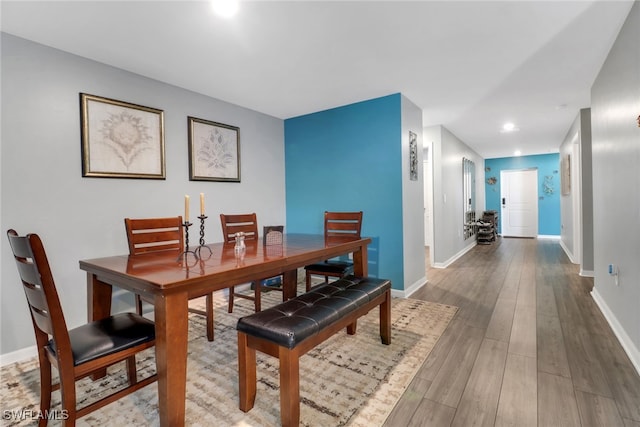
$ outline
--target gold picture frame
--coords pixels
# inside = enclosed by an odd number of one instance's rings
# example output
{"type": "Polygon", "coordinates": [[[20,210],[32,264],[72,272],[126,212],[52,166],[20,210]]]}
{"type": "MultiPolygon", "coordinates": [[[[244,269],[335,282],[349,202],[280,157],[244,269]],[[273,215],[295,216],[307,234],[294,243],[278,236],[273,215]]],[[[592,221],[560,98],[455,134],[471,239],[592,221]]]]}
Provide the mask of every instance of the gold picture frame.
{"type": "Polygon", "coordinates": [[[80,92],[81,124],[82,177],[165,179],[164,116],[161,110],[88,94],[80,92]]]}
{"type": "Polygon", "coordinates": [[[240,134],[239,127],[233,126],[188,116],[189,171],[191,181],[199,181],[240,182],[240,134]]]}

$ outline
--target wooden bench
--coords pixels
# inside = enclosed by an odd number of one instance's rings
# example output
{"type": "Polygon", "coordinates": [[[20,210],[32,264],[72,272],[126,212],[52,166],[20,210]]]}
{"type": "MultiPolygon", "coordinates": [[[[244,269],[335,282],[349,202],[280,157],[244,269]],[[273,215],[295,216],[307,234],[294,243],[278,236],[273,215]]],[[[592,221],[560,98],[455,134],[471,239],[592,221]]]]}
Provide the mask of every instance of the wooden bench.
{"type": "Polygon", "coordinates": [[[374,278],[349,276],[331,283],[319,286],[308,292],[269,309],[239,319],[237,326],[238,334],[239,380],[239,406],[242,411],[246,412],[253,408],[256,395],[256,349],[279,359],[281,421],[283,426],[298,426],[300,417],[299,396],[299,358],[346,326],[348,334],[355,335],[357,319],[376,307],[380,306],[380,335],[383,344],[390,345],[391,335],[391,284],[389,280],[374,278]]]}

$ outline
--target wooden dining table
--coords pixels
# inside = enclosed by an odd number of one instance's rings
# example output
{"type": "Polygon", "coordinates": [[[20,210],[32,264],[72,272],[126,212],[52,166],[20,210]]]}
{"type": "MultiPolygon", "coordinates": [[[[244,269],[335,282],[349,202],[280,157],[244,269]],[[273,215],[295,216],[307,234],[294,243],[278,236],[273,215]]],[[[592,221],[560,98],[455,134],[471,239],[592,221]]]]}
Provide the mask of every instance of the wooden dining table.
{"type": "Polygon", "coordinates": [[[88,317],[91,322],[111,315],[112,286],[129,290],[154,301],[154,317],[156,332],[156,361],[158,376],[159,413],[161,426],[183,426],[185,422],[187,368],[188,300],[225,288],[283,274],[283,299],[295,298],[297,286],[297,269],[330,258],[347,254],[353,254],[354,275],[367,276],[367,246],[371,243],[371,238],[339,237],[326,238],[322,235],[300,234],[284,234],[282,244],[264,245],[262,239],[247,241],[245,254],[236,256],[233,243],[219,243],[209,244],[198,249],[199,257],[191,252],[181,254],[175,251],[160,251],[137,255],[123,255],[84,260],[79,261],[80,269],[87,272],[88,317]]]}

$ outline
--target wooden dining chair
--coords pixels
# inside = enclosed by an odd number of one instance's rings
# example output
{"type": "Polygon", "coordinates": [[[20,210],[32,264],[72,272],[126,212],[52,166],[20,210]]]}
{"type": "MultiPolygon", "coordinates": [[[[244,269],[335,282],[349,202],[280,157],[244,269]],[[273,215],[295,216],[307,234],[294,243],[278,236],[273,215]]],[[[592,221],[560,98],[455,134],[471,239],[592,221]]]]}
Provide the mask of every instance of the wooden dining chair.
{"type": "MultiPolygon", "coordinates": [[[[130,254],[135,255],[157,251],[172,250],[176,252],[176,256],[184,250],[184,237],[182,217],[149,218],[137,219],[126,218],[124,219],[130,254]]],[[[189,308],[190,312],[205,316],[206,320],[207,340],[214,341],[214,321],[213,298],[212,294],[206,294],[205,310],[193,308],[189,308]]],[[[142,301],[153,303],[153,301],[136,294],[135,298],[136,310],[141,316],[143,312],[142,301]]]]}
{"type": "MultiPolygon", "coordinates": [[[[255,213],[250,214],[237,214],[233,215],[224,214],[220,214],[223,237],[226,243],[231,243],[235,242],[236,234],[240,232],[244,233],[245,241],[259,240],[257,217],[255,213]]],[[[255,312],[261,311],[261,290],[274,290],[283,291],[282,285],[278,286],[271,285],[267,286],[263,285],[263,281],[269,279],[257,280],[251,284],[254,291],[254,296],[236,292],[234,286],[229,287],[229,297],[228,312],[232,314],[234,303],[234,298],[237,297],[254,301],[254,306],[255,312]]],[[[281,276],[280,283],[283,283],[281,276]]]]}
{"type": "MultiPolygon", "coordinates": [[[[325,211],[324,216],[324,233],[325,239],[332,237],[349,236],[360,238],[361,234],[363,212],[331,212],[325,211]]],[[[339,278],[353,273],[354,267],[352,262],[339,260],[326,260],[323,262],[305,266],[305,283],[307,293],[311,288],[311,279],[313,275],[324,276],[325,283],[328,283],[329,277],[335,277],[339,278]]]]}
{"type": "MultiPolygon", "coordinates": [[[[157,380],[157,373],[138,381],[135,354],[155,345],[155,326],[152,321],[134,313],[121,313],[68,330],[48,260],[41,240],[37,234],[19,236],[16,231],[11,229],[7,233],[29,307],[35,334],[40,370],[40,414],[50,413],[52,391],[61,390],[62,412],[68,417],[63,424],[74,426],[76,420],[157,380]],[[122,361],[126,361],[128,382],[127,386],[85,406],[77,409],[76,381],[122,361]],[[52,384],[52,366],[59,371],[59,382],[52,384]]],[[[39,426],[47,426],[47,416],[39,420],[39,426]]],[[[101,388],[101,384],[96,382],[93,394],[101,388]]]]}

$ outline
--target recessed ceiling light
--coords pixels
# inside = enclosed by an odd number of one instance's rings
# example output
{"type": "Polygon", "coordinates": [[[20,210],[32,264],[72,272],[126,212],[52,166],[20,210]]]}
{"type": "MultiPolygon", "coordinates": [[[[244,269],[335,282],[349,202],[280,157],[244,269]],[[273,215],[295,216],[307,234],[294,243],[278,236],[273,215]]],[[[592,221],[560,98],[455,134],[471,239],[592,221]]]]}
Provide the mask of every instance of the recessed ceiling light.
{"type": "Polygon", "coordinates": [[[211,7],[214,12],[218,15],[225,18],[230,18],[234,16],[237,12],[239,8],[239,0],[211,0],[211,7]]]}
{"type": "Polygon", "coordinates": [[[522,154],[520,150],[516,150],[514,153],[514,156],[521,156],[521,154],[522,154]]]}
{"type": "Polygon", "coordinates": [[[514,123],[508,122],[503,125],[501,131],[499,132],[503,133],[514,132],[519,131],[519,128],[516,127],[514,123]]]}

